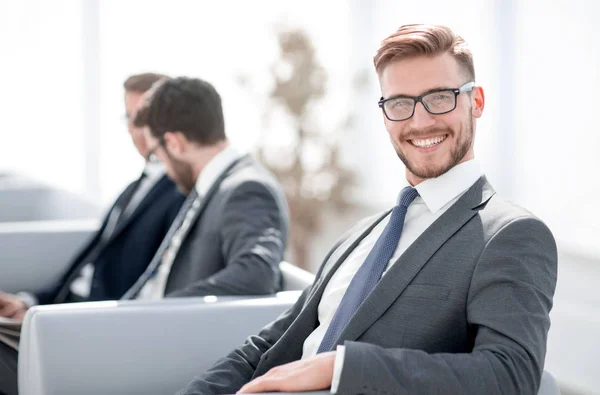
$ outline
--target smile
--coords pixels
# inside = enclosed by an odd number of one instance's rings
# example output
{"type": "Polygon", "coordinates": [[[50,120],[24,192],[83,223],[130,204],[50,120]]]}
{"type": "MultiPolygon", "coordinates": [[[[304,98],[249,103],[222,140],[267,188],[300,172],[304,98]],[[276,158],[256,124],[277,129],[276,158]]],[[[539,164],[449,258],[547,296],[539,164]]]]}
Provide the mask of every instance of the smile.
{"type": "Polygon", "coordinates": [[[422,139],[415,139],[409,140],[410,143],[415,146],[419,148],[430,148],[440,144],[448,137],[448,135],[444,135],[442,136],[438,136],[430,138],[422,139]]]}

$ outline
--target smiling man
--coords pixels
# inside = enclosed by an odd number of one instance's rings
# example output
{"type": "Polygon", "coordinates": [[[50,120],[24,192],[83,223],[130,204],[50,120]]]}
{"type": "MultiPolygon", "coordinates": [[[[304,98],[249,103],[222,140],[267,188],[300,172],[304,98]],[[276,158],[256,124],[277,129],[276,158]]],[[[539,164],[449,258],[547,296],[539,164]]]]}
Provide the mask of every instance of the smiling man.
{"type": "Polygon", "coordinates": [[[294,307],[190,384],[181,394],[216,394],[331,389],[332,393],[347,394],[536,394],[543,369],[550,313],[557,275],[557,249],[552,234],[542,222],[527,211],[497,196],[474,159],[475,121],[483,115],[484,90],[476,84],[472,55],[463,39],[446,27],[430,25],[406,25],[384,40],[374,59],[382,94],[379,105],[391,143],[405,165],[407,186],[401,187],[395,208],[359,222],[341,238],[324,260],[313,285],[305,291],[294,307]]]}

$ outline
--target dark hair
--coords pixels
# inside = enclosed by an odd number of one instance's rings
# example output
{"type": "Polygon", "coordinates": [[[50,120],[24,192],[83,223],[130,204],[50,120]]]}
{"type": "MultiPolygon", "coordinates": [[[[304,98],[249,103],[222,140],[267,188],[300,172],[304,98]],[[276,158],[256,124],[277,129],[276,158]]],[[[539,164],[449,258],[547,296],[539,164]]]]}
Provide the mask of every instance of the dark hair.
{"type": "Polygon", "coordinates": [[[182,77],[162,81],[153,86],[144,102],[138,111],[134,120],[134,125],[138,127],[148,126],[152,135],[160,139],[167,131],[181,131],[188,140],[204,145],[211,145],[226,139],[224,127],[224,120],[220,96],[213,86],[208,82],[198,79],[182,77]]]}
{"type": "Polygon", "coordinates": [[[415,24],[402,26],[394,33],[382,41],[381,45],[374,58],[374,64],[377,72],[381,73],[384,68],[392,62],[416,56],[433,56],[448,53],[452,55],[462,67],[470,80],[475,80],[475,74],[472,54],[466,43],[462,37],[455,34],[449,27],[438,25],[415,24]]]}
{"type": "Polygon", "coordinates": [[[125,91],[131,93],[137,93],[142,94],[146,92],[157,82],[168,78],[168,76],[160,74],[154,73],[145,73],[141,74],[133,75],[127,78],[123,84],[125,91]]]}

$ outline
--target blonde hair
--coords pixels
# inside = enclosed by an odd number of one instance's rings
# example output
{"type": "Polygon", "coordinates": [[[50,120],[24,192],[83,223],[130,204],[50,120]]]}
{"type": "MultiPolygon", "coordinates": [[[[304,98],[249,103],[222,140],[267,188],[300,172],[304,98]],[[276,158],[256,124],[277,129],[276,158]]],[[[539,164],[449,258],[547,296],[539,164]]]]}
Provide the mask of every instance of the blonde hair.
{"type": "Polygon", "coordinates": [[[462,67],[470,79],[474,81],[475,74],[472,54],[467,44],[461,36],[457,35],[448,27],[439,25],[413,24],[402,26],[394,33],[382,41],[381,45],[374,58],[374,63],[377,73],[381,73],[386,66],[395,61],[417,56],[433,56],[448,53],[452,55],[462,67]]]}

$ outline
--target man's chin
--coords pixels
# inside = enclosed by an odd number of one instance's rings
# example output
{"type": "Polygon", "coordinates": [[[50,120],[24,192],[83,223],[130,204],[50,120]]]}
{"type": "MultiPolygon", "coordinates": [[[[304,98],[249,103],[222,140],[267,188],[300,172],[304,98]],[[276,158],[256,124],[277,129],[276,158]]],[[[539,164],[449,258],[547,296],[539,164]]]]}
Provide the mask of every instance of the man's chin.
{"type": "Polygon", "coordinates": [[[440,176],[446,173],[452,166],[447,165],[441,166],[430,165],[428,166],[415,166],[409,165],[411,166],[407,166],[408,170],[414,175],[421,179],[426,179],[435,178],[440,176]]]}

